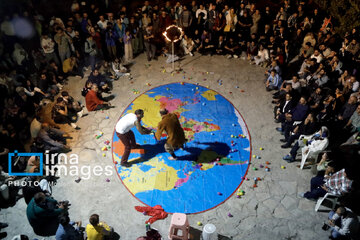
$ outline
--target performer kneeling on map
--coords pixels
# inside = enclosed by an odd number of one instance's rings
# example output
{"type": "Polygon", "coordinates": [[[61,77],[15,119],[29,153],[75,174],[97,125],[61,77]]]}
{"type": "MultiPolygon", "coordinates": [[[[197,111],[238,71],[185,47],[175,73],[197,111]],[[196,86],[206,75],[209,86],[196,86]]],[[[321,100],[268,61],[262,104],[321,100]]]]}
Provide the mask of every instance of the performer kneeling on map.
{"type": "Polygon", "coordinates": [[[160,112],[162,119],[159,123],[158,126],[157,130],[155,134],[155,138],[160,141],[163,131],[166,131],[167,135],[168,135],[167,140],[164,146],[165,147],[165,151],[169,153],[171,155],[170,160],[176,160],[177,158],[175,154],[174,155],[174,150],[178,148],[182,148],[184,143],[186,143],[187,139],[185,138],[185,134],[183,128],[182,128],[178,119],[177,115],[173,113],[169,113],[167,109],[161,109],[160,112]]]}
{"type": "Polygon", "coordinates": [[[135,136],[132,130],[131,130],[135,125],[137,129],[142,135],[146,134],[150,134],[152,132],[151,130],[146,128],[141,125],[141,120],[144,116],[144,112],[142,109],[138,109],[133,113],[129,113],[124,116],[117,122],[116,127],[116,133],[118,137],[124,145],[125,149],[121,159],[121,165],[127,167],[131,166],[131,164],[127,162],[129,156],[131,151],[131,149],[140,148],[140,145],[136,144],[135,136]]]}

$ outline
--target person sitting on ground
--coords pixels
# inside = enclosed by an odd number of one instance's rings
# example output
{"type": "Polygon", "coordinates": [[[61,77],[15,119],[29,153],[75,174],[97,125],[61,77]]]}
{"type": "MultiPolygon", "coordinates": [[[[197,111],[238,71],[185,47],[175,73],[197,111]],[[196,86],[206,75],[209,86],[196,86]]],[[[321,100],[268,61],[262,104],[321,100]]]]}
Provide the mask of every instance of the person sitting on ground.
{"type": "Polygon", "coordinates": [[[76,117],[71,115],[71,112],[68,111],[68,108],[66,102],[64,101],[62,97],[58,97],[52,109],[51,116],[55,123],[60,124],[68,124],[72,127],[77,130],[81,129],[74,123],[77,119],[76,117]]]}
{"type": "Polygon", "coordinates": [[[267,91],[278,90],[280,87],[282,83],[282,80],[279,74],[276,73],[276,70],[272,70],[270,76],[267,78],[266,83],[266,89],[267,91]]]}
{"type": "Polygon", "coordinates": [[[63,65],[63,72],[69,76],[79,76],[82,78],[84,77],[84,73],[83,73],[82,69],[79,68],[78,60],[73,54],[71,57],[64,60],[63,65]]]}
{"type": "Polygon", "coordinates": [[[59,224],[60,222],[58,229],[57,228],[55,239],[58,240],[83,240],[83,237],[81,231],[80,233],[80,228],[82,224],[81,220],[78,222],[70,221],[69,215],[64,213],[60,215],[59,216],[59,224]]]}
{"type": "Polygon", "coordinates": [[[167,152],[172,156],[168,159],[174,160],[178,159],[177,158],[174,152],[176,148],[182,148],[185,143],[186,143],[187,139],[185,138],[185,134],[183,129],[178,119],[177,115],[173,113],[169,113],[167,109],[161,109],[160,112],[162,119],[159,123],[157,129],[157,131],[155,135],[156,140],[160,140],[163,132],[165,131],[167,134],[167,140],[164,146],[166,152],[167,152]]]}
{"type": "Polygon", "coordinates": [[[90,224],[87,224],[85,231],[88,240],[103,240],[105,236],[109,236],[113,233],[113,229],[108,225],[104,222],[100,222],[98,214],[92,214],[89,219],[90,224]]]}
{"type": "Polygon", "coordinates": [[[112,105],[108,102],[101,100],[100,99],[98,95],[98,94],[102,95],[99,92],[97,84],[93,83],[91,87],[91,90],[88,91],[85,97],[86,103],[86,107],[88,111],[96,111],[102,109],[109,109],[111,106],[112,105]]]}
{"type": "Polygon", "coordinates": [[[66,137],[65,133],[61,130],[55,128],[51,128],[48,123],[42,123],[42,127],[38,134],[37,138],[44,144],[44,148],[45,150],[49,150],[51,152],[67,152],[71,151],[70,146],[69,148],[66,144],[66,137]]]}
{"type": "Polygon", "coordinates": [[[342,207],[336,208],[336,212],[332,211],[329,212],[329,217],[328,226],[329,224],[331,230],[331,234],[330,239],[352,239],[358,235],[359,228],[359,224],[358,217],[348,208],[342,207]]]}
{"type": "Polygon", "coordinates": [[[79,119],[80,118],[83,116],[83,107],[79,101],[75,101],[73,97],[69,95],[70,94],[66,91],[62,91],[61,94],[63,100],[67,106],[69,112],[74,115],[75,113],[79,119]]]}
{"type": "Polygon", "coordinates": [[[89,81],[86,81],[85,85],[81,92],[81,95],[84,97],[86,97],[86,95],[88,92],[89,90],[90,92],[93,83],[92,82],[88,80],[89,81]]]}
{"type": "Polygon", "coordinates": [[[225,52],[226,53],[228,54],[227,58],[233,58],[231,57],[238,58],[240,54],[240,52],[239,45],[236,43],[232,37],[231,36],[229,40],[226,44],[224,48],[225,52]]]}
{"type": "Polygon", "coordinates": [[[195,48],[195,44],[193,40],[189,37],[186,35],[184,35],[183,39],[181,41],[181,45],[183,49],[185,54],[187,55],[187,54],[191,56],[193,56],[193,53],[192,53],[195,48]]]}
{"type": "Polygon", "coordinates": [[[128,73],[128,69],[122,65],[119,59],[117,57],[112,64],[112,68],[115,73],[116,76],[115,80],[121,77],[126,76],[130,76],[130,73],[128,73]]]}
{"type": "Polygon", "coordinates": [[[352,178],[352,172],[351,168],[344,168],[331,176],[327,178],[326,178],[324,182],[318,181],[313,181],[311,187],[310,191],[304,193],[300,193],[299,196],[309,199],[317,199],[320,197],[322,197],[327,193],[338,196],[341,196],[349,192],[350,192],[353,181],[352,178]]]}
{"type": "Polygon", "coordinates": [[[94,69],[90,75],[88,80],[92,82],[92,83],[97,85],[98,86],[100,91],[103,92],[109,92],[110,90],[107,79],[101,74],[100,74],[98,69],[94,69]]]}
{"type": "Polygon", "coordinates": [[[35,195],[28,205],[27,208],[26,213],[28,220],[34,231],[34,233],[40,236],[51,236],[55,235],[59,224],[58,216],[63,213],[67,212],[68,205],[67,202],[59,202],[52,198],[46,197],[45,193],[40,192],[35,194],[35,195]]]}
{"type": "Polygon", "coordinates": [[[10,176],[6,173],[3,171],[3,167],[1,165],[0,167],[0,199],[3,201],[0,201],[5,203],[5,202],[9,201],[10,197],[10,192],[8,184],[8,182],[13,180],[16,178],[11,176],[10,176]]]}

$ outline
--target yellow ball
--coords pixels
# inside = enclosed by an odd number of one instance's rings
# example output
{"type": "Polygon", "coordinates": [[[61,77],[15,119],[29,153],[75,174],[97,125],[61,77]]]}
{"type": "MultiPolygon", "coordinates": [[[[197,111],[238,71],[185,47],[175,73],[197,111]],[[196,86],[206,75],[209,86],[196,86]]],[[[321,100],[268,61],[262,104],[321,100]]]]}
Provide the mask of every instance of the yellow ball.
{"type": "Polygon", "coordinates": [[[253,158],[256,158],[256,155],[253,155],[253,158]]]}
{"type": "Polygon", "coordinates": [[[285,169],[285,166],[281,166],[281,169],[285,169]]]}
{"type": "Polygon", "coordinates": [[[202,224],[199,220],[197,223],[198,226],[201,226],[202,224]]]}

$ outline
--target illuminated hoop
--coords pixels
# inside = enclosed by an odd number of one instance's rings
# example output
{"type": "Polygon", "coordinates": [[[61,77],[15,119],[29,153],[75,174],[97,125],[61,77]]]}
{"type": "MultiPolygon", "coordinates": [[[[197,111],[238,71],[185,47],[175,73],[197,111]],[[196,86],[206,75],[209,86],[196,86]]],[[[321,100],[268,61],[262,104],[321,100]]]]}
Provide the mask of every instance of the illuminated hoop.
{"type": "Polygon", "coordinates": [[[174,43],[182,39],[182,38],[184,34],[183,30],[181,30],[183,29],[175,25],[170,25],[170,27],[169,25],[163,33],[163,35],[167,41],[171,42],[175,42],[174,43]],[[168,35],[168,30],[172,29],[170,28],[175,28],[180,32],[180,36],[178,38],[171,40],[168,35]]]}

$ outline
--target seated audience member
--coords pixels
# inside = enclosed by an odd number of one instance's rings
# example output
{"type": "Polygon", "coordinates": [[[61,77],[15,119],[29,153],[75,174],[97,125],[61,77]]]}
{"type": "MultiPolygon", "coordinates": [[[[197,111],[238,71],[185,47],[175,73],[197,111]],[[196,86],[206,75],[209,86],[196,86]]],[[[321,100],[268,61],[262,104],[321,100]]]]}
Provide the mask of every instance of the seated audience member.
{"type": "Polygon", "coordinates": [[[98,214],[94,214],[90,216],[89,220],[90,224],[87,224],[85,231],[88,240],[100,240],[104,239],[105,236],[109,236],[112,234],[113,230],[112,228],[108,226],[105,222],[100,222],[99,220],[99,216],[98,214]]]}
{"type": "Polygon", "coordinates": [[[51,116],[52,114],[52,118],[56,124],[68,124],[72,127],[77,130],[81,129],[74,123],[77,119],[75,116],[71,115],[71,112],[69,112],[68,107],[66,103],[63,99],[62,97],[58,97],[52,109],[51,116]]]}
{"type": "Polygon", "coordinates": [[[92,82],[94,84],[96,84],[101,92],[109,92],[110,90],[108,83],[108,80],[101,74],[100,74],[98,69],[94,69],[90,75],[88,80],[92,82]]]}
{"type": "Polygon", "coordinates": [[[330,228],[331,230],[331,234],[330,239],[354,239],[358,236],[359,228],[359,223],[357,215],[352,212],[349,208],[348,208],[341,207],[337,208],[335,213],[333,210],[329,212],[329,217],[328,215],[329,220],[327,224],[330,228]]]}
{"type": "Polygon", "coordinates": [[[83,237],[81,232],[80,231],[81,223],[82,225],[81,221],[78,222],[70,221],[68,214],[64,213],[60,215],[59,216],[59,226],[56,232],[55,240],[83,240],[83,237]]]}
{"type": "Polygon", "coordinates": [[[63,72],[69,76],[79,76],[82,78],[84,77],[84,73],[83,73],[82,69],[79,68],[79,66],[77,58],[73,55],[71,57],[64,60],[63,65],[63,72]]]}
{"type": "Polygon", "coordinates": [[[294,123],[299,123],[304,120],[308,111],[308,106],[305,97],[301,97],[298,104],[288,113],[283,114],[279,115],[279,119],[282,124],[281,128],[276,128],[276,130],[283,133],[287,131],[290,131],[294,123]]]}
{"type": "Polygon", "coordinates": [[[48,181],[44,178],[43,177],[44,181],[42,181],[42,177],[40,176],[31,176],[27,177],[23,180],[27,183],[26,184],[22,189],[25,202],[28,206],[29,203],[35,195],[36,193],[43,192],[45,195],[50,196],[51,194],[51,188],[49,185],[48,181]]]}
{"type": "Polygon", "coordinates": [[[12,177],[8,175],[8,174],[3,171],[3,167],[1,165],[0,168],[0,199],[3,201],[0,201],[5,203],[9,201],[10,197],[10,192],[8,184],[8,182],[15,179],[15,177],[12,177]]]}
{"type": "Polygon", "coordinates": [[[357,98],[354,96],[350,96],[347,103],[342,107],[337,117],[339,127],[343,127],[344,125],[348,123],[349,119],[351,118],[357,107],[357,98]]]}
{"type": "Polygon", "coordinates": [[[46,197],[44,193],[40,192],[35,194],[35,195],[28,205],[27,207],[26,214],[30,224],[37,235],[42,236],[51,236],[55,235],[59,224],[58,216],[63,213],[67,213],[67,206],[66,202],[58,202],[52,198],[46,197]]]}
{"type": "Polygon", "coordinates": [[[220,35],[217,42],[216,41],[215,48],[215,53],[219,55],[224,55],[225,53],[225,41],[223,36],[221,35],[220,35]]]}
{"type": "Polygon", "coordinates": [[[181,41],[181,45],[183,49],[185,54],[188,55],[193,56],[193,51],[195,48],[195,44],[193,40],[189,37],[186,35],[184,35],[183,39],[181,41]]]}
{"type": "Polygon", "coordinates": [[[276,123],[279,123],[279,116],[284,114],[290,112],[293,108],[295,104],[292,98],[292,96],[290,92],[286,92],[285,97],[285,99],[282,99],[274,108],[274,118],[276,123]]]}
{"type": "Polygon", "coordinates": [[[204,55],[208,55],[212,56],[214,53],[215,47],[212,42],[210,38],[208,37],[206,37],[202,42],[200,46],[199,46],[197,50],[200,54],[204,55]]]}
{"type": "Polygon", "coordinates": [[[266,89],[267,91],[278,90],[282,83],[282,80],[280,76],[276,72],[276,70],[272,70],[270,75],[267,79],[265,85],[266,85],[266,89]]]}
{"type": "Polygon", "coordinates": [[[239,46],[234,40],[231,36],[229,40],[227,43],[226,43],[224,48],[225,50],[225,54],[228,54],[227,58],[233,58],[231,57],[238,58],[241,52],[240,51],[239,46]]]}
{"type": "Polygon", "coordinates": [[[352,176],[350,175],[352,170],[349,168],[345,168],[335,173],[331,176],[327,178],[326,178],[324,182],[318,181],[313,181],[311,187],[310,191],[307,192],[302,194],[299,194],[300,196],[309,199],[319,199],[317,198],[322,197],[327,193],[329,193],[334,195],[341,196],[347,193],[351,190],[352,182],[353,184],[352,176]]]}
{"type": "Polygon", "coordinates": [[[130,73],[128,73],[128,69],[122,65],[119,59],[117,57],[112,64],[112,68],[115,73],[116,76],[115,80],[121,77],[126,76],[130,76],[130,73]]]}
{"type": "Polygon", "coordinates": [[[280,139],[280,141],[286,143],[282,145],[281,144],[281,148],[289,148],[294,141],[298,139],[301,135],[305,135],[305,136],[314,134],[318,129],[318,124],[315,117],[313,113],[309,113],[305,120],[301,123],[298,125],[293,126],[292,130],[289,133],[289,135],[285,135],[285,139],[280,139]]]}
{"type": "Polygon", "coordinates": [[[43,123],[41,129],[38,134],[37,138],[44,144],[44,148],[45,150],[49,150],[51,152],[68,152],[72,150],[66,145],[66,137],[64,137],[65,133],[61,130],[55,128],[51,128],[48,123],[43,123]]]}
{"type": "Polygon", "coordinates": [[[100,99],[98,95],[98,87],[97,85],[93,83],[91,88],[92,89],[88,91],[85,98],[86,102],[86,107],[88,111],[94,111],[102,109],[109,109],[111,105],[110,104],[109,102],[106,102],[100,99]]]}
{"type": "MultiPolygon", "coordinates": [[[[328,138],[329,134],[328,128],[323,126],[320,130],[314,134],[309,136],[301,135],[298,140],[292,148],[290,152],[291,153],[282,158],[290,163],[295,161],[297,153],[297,151],[301,148],[303,156],[304,155],[305,155],[309,152],[316,152],[324,150],[328,146],[329,142],[328,138]]],[[[316,158],[315,161],[317,160],[316,158]]]]}
{"type": "Polygon", "coordinates": [[[83,106],[81,106],[80,102],[73,100],[75,99],[71,96],[69,94],[67,91],[63,91],[62,90],[61,95],[63,99],[63,100],[67,106],[68,110],[71,114],[71,115],[75,115],[76,114],[78,118],[81,118],[83,115],[83,106]]]}
{"type": "Polygon", "coordinates": [[[85,85],[81,92],[81,95],[84,97],[86,97],[86,95],[91,88],[93,83],[92,82],[88,80],[89,81],[86,81],[85,85]]]}
{"type": "Polygon", "coordinates": [[[255,63],[257,65],[267,65],[268,63],[269,58],[269,54],[268,50],[264,48],[263,44],[260,44],[258,50],[257,54],[258,55],[254,56],[254,62],[251,63],[255,63]]]}

